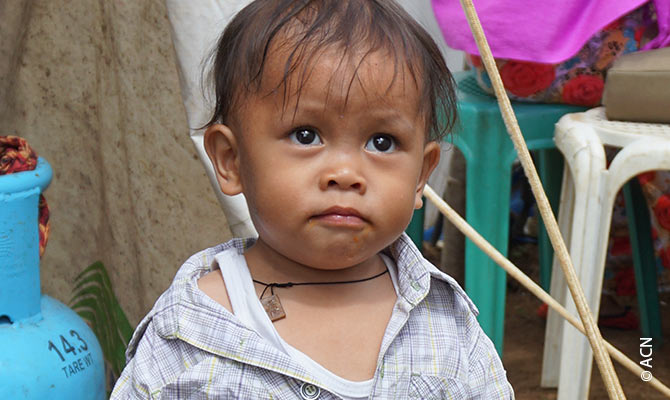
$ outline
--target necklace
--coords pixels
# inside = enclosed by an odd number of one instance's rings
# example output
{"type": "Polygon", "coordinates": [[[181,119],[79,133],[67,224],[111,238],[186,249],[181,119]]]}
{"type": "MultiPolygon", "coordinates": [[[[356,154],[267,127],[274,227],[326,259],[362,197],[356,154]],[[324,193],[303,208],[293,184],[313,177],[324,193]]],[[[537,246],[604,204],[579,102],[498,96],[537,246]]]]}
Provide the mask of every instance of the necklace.
{"type": "Polygon", "coordinates": [[[260,301],[272,322],[287,317],[278,296],[274,292],[274,288],[289,288],[294,286],[317,285],[332,285],[358,283],[373,280],[389,272],[387,268],[384,271],[373,276],[361,279],[345,281],[323,282],[301,282],[267,283],[253,279],[251,280],[255,283],[265,286],[259,298],[260,301]],[[271,295],[268,297],[264,297],[265,293],[269,287],[271,295]]]}

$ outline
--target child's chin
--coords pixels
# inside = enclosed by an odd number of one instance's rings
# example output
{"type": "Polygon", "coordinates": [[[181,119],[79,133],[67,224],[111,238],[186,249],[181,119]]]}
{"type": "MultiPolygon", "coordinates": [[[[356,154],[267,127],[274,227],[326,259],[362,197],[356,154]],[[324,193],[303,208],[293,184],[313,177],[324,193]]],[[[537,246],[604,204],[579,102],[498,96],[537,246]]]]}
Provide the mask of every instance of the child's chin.
{"type": "Polygon", "coordinates": [[[363,243],[346,243],[340,244],[336,243],[332,243],[327,246],[315,248],[304,248],[300,256],[304,261],[300,262],[314,268],[329,270],[336,270],[349,268],[365,262],[376,255],[383,247],[366,245],[363,243]]]}

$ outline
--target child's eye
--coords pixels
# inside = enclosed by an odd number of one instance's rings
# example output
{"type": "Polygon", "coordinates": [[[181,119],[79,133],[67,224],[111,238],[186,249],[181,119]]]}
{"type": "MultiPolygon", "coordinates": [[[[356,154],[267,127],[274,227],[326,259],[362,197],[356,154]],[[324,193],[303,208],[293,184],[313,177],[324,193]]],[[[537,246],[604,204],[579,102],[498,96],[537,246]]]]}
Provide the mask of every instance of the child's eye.
{"type": "Polygon", "coordinates": [[[293,143],[305,146],[310,146],[319,145],[323,143],[319,135],[313,129],[307,128],[298,128],[291,132],[289,136],[293,143]]]}
{"type": "Polygon", "coordinates": [[[396,148],[396,144],[394,139],[390,135],[382,134],[377,134],[372,137],[365,145],[365,149],[369,151],[379,152],[386,153],[393,152],[396,148]]]}

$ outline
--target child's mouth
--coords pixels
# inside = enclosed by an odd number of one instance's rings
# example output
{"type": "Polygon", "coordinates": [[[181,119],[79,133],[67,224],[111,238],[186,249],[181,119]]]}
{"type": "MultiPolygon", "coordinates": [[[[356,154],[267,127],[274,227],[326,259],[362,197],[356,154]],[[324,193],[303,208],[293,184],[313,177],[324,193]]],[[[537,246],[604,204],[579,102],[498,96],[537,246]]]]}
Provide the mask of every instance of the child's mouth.
{"type": "Polygon", "coordinates": [[[367,221],[356,209],[345,207],[334,206],[311,218],[313,220],[328,225],[333,226],[354,229],[362,229],[367,223],[367,221]]]}

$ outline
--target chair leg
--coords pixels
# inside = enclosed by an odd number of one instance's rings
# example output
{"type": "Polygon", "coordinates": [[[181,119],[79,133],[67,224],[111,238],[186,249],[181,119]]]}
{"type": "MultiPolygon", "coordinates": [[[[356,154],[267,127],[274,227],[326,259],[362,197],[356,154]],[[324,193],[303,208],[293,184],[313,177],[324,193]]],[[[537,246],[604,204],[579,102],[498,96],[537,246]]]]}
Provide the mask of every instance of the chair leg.
{"type": "MultiPolygon", "coordinates": [[[[604,256],[606,249],[611,216],[611,203],[602,205],[602,212],[598,213],[593,209],[599,205],[590,208],[590,213],[601,219],[600,223],[594,220],[583,222],[588,226],[584,231],[584,235],[580,238],[575,237],[573,232],[571,247],[571,254],[575,263],[581,264],[576,269],[578,279],[582,286],[589,307],[596,321],[600,304],[601,292],[604,273],[604,256]],[[581,259],[576,255],[578,247],[581,247],[581,259]],[[576,241],[581,241],[582,245],[575,245],[576,241]]],[[[588,395],[593,361],[593,354],[588,339],[574,327],[566,323],[564,327],[562,341],[562,353],[559,376],[558,400],[586,399],[588,395]]],[[[567,301],[567,310],[576,316],[576,306],[570,297],[567,301]]]]}
{"type": "MultiPolygon", "coordinates": [[[[466,195],[466,218],[475,229],[505,256],[508,250],[510,187],[510,164],[505,167],[469,160],[466,171],[467,176],[466,195]],[[492,169],[500,172],[491,174],[492,169]],[[500,179],[505,175],[508,179],[500,179]]],[[[499,267],[484,253],[469,240],[465,242],[465,290],[480,310],[478,320],[482,328],[492,341],[501,356],[503,348],[505,300],[506,296],[506,272],[499,267]]]]}
{"type": "MultiPolygon", "coordinates": [[[[543,187],[552,207],[555,216],[557,215],[558,205],[560,200],[561,190],[560,192],[563,167],[563,157],[559,151],[555,149],[544,149],[537,151],[538,156],[539,172],[543,187]]],[[[538,245],[540,272],[540,284],[545,291],[550,290],[550,285],[552,273],[553,249],[542,218],[538,215],[538,245]]]]}
{"type": "MultiPolygon", "coordinates": [[[[602,171],[606,170],[605,156],[601,142],[594,132],[583,130],[577,133],[573,131],[560,129],[560,122],[556,132],[555,139],[558,147],[564,155],[574,184],[570,185],[573,194],[572,213],[570,221],[562,220],[565,232],[569,225],[569,251],[572,262],[592,313],[596,316],[599,304],[603,274],[602,265],[598,263],[600,253],[604,254],[607,243],[600,233],[609,231],[609,217],[611,213],[611,204],[606,204],[600,193],[606,183],[602,171]]],[[[588,340],[578,331],[564,321],[560,321],[563,329],[559,329],[560,339],[560,355],[558,383],[558,400],[570,400],[586,398],[590,382],[590,374],[592,363],[592,355],[588,340]]],[[[561,282],[552,282],[552,290],[555,285],[561,284],[560,294],[565,298],[559,299],[573,315],[577,314],[573,299],[568,296],[562,269],[553,272],[553,278],[561,276],[561,282]]],[[[547,337],[552,334],[548,327],[547,337]]],[[[569,182],[564,182],[564,190],[569,182]]],[[[565,218],[561,209],[561,219],[565,218]]]]}
{"type": "Polygon", "coordinates": [[[643,337],[652,338],[653,347],[659,346],[662,342],[662,333],[658,294],[656,265],[655,260],[651,235],[651,228],[647,206],[640,187],[635,178],[625,184],[623,189],[626,205],[626,214],[628,218],[629,232],[632,250],[641,327],[643,337]]]}
{"type": "MultiPolygon", "coordinates": [[[[558,388],[558,383],[561,354],[561,341],[565,322],[564,318],[550,308],[548,313],[545,331],[545,340],[543,354],[543,360],[541,380],[541,387],[550,388],[558,388]]],[[[574,184],[569,169],[565,167],[563,175],[562,189],[560,193],[560,206],[558,216],[558,223],[563,237],[569,249],[570,243],[570,229],[573,218],[574,196],[574,184]]],[[[553,259],[550,284],[552,297],[561,304],[565,304],[568,290],[564,275],[557,259],[553,259]]]]}

